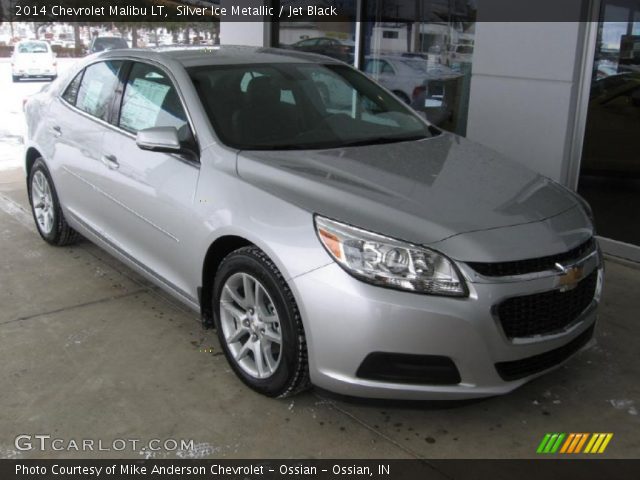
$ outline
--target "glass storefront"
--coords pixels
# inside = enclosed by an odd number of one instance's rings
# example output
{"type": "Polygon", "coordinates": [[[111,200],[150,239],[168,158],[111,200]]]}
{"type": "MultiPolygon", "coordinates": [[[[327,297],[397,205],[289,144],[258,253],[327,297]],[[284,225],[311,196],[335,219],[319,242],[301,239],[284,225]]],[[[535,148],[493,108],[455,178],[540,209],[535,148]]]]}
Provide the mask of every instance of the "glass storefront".
{"type": "Polygon", "coordinates": [[[432,123],[461,135],[466,135],[467,116],[475,31],[475,3],[464,0],[370,0],[363,2],[345,0],[336,2],[344,18],[329,22],[311,16],[304,21],[277,23],[273,44],[288,49],[323,54],[360,67],[368,74],[418,111],[422,111],[432,123]],[[356,21],[362,17],[362,35],[357,39],[356,21]],[[364,5],[364,11],[357,13],[357,7],[364,5]],[[361,58],[355,58],[359,50],[361,58]]]}
{"type": "Polygon", "coordinates": [[[447,0],[372,0],[367,2],[367,10],[365,15],[363,48],[364,56],[363,69],[368,74],[417,110],[424,112],[433,124],[465,136],[475,32],[475,9],[470,5],[475,2],[447,0]]]}
{"type": "Polygon", "coordinates": [[[637,139],[640,132],[640,9],[639,2],[631,0],[602,0],[592,82],[590,94],[578,190],[591,204],[595,215],[599,235],[625,243],[640,246],[640,144],[637,139]]]}
{"type": "Polygon", "coordinates": [[[342,0],[335,3],[341,13],[342,17],[335,18],[330,21],[321,21],[322,16],[318,18],[311,16],[297,19],[293,22],[282,21],[277,24],[278,28],[276,45],[282,48],[325,55],[353,65],[355,61],[356,29],[356,0],[342,0]]]}

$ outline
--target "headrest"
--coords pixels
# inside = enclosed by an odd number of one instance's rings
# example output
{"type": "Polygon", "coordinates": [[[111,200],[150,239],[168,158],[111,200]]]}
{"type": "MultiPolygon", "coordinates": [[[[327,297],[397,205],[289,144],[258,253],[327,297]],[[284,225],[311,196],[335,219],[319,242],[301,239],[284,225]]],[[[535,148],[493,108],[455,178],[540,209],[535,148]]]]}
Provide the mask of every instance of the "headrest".
{"type": "Polygon", "coordinates": [[[260,76],[252,79],[248,86],[247,91],[248,99],[250,103],[273,103],[280,102],[281,90],[270,77],[264,76],[260,76]]]}

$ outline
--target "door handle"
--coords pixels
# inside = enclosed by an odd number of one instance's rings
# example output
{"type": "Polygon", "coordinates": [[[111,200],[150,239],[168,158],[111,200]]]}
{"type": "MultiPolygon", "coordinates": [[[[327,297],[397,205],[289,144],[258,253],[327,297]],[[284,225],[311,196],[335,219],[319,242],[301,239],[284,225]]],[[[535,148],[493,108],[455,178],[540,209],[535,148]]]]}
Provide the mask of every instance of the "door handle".
{"type": "Polygon", "coordinates": [[[56,125],[52,127],[52,131],[54,136],[56,137],[60,137],[62,134],[62,132],[61,127],[60,127],[56,125]]]}
{"type": "Polygon", "coordinates": [[[103,155],[101,159],[102,163],[111,169],[117,169],[119,168],[119,164],[116,157],[113,155],[103,155]]]}

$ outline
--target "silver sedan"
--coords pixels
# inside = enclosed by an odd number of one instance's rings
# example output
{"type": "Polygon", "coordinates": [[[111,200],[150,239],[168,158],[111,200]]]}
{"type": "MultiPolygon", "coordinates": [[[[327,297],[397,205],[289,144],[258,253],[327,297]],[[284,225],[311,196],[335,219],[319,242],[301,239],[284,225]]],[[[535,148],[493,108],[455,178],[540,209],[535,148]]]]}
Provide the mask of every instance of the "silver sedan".
{"type": "Polygon", "coordinates": [[[25,104],[28,128],[25,168],[33,215],[42,239],[55,246],[68,245],[82,236],[96,243],[200,313],[205,326],[215,326],[225,355],[238,377],[254,390],[276,398],[294,394],[313,384],[342,394],[383,398],[454,399],[504,394],[562,363],[592,338],[603,278],[602,262],[588,205],[571,191],[479,145],[437,129],[365,75],[341,62],[314,55],[271,49],[224,47],[219,49],[115,50],[88,57],[25,104]]]}

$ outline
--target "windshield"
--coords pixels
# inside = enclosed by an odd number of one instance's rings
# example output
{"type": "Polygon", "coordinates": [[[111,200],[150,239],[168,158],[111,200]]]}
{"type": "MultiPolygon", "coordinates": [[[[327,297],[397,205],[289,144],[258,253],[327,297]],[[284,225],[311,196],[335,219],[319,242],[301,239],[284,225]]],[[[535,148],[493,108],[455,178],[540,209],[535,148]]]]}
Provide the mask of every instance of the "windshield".
{"type": "Polygon", "coordinates": [[[422,121],[407,107],[359,72],[345,65],[295,64],[256,64],[191,67],[188,71],[216,133],[225,144],[243,150],[317,149],[416,140],[430,137],[439,132],[422,121]]]}
{"type": "Polygon", "coordinates": [[[43,42],[29,42],[27,43],[20,43],[18,46],[18,53],[49,53],[48,45],[43,42]]]}

